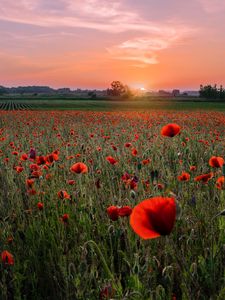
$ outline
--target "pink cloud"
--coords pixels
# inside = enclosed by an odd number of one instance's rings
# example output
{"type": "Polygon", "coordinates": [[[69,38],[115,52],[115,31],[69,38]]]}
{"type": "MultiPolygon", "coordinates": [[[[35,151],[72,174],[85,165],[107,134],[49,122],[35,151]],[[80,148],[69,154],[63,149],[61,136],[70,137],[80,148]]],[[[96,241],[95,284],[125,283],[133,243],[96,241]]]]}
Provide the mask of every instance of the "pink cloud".
{"type": "Polygon", "coordinates": [[[170,47],[180,40],[184,36],[188,33],[184,28],[170,28],[162,26],[159,26],[157,32],[157,33],[149,28],[148,35],[143,36],[139,37],[135,37],[132,39],[126,41],[107,49],[112,58],[122,60],[133,61],[137,63],[131,65],[138,67],[144,67],[151,64],[155,64],[159,63],[158,56],[159,52],[170,47]]]}
{"type": "Polygon", "coordinates": [[[151,64],[155,64],[159,62],[158,55],[159,52],[173,45],[188,33],[193,32],[190,27],[181,26],[175,22],[159,22],[147,20],[142,17],[130,7],[123,5],[124,1],[111,0],[113,1],[103,0],[55,0],[54,2],[49,0],[1,0],[0,15],[0,20],[5,20],[24,24],[28,24],[50,28],[60,28],[66,33],[66,28],[82,28],[106,32],[113,35],[111,45],[106,49],[111,58],[121,60],[130,61],[133,65],[141,67],[151,64]],[[130,38],[117,44],[113,42],[117,33],[129,33],[130,38]]]}

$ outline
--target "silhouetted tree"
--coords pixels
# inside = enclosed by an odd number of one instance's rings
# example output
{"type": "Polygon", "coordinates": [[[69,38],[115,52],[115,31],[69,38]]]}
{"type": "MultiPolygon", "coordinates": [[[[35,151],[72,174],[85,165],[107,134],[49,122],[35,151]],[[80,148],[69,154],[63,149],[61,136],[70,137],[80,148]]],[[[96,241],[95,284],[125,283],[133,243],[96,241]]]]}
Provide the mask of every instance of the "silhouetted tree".
{"type": "Polygon", "coordinates": [[[0,87],[0,95],[6,94],[7,93],[7,89],[5,87],[1,86],[0,87]]]}
{"type": "Polygon", "coordinates": [[[212,99],[225,99],[225,90],[222,85],[218,89],[216,83],[214,86],[210,85],[205,85],[207,86],[200,85],[200,89],[199,93],[201,98],[212,99]]]}
{"type": "Polygon", "coordinates": [[[94,91],[90,91],[89,90],[88,95],[91,99],[96,99],[97,96],[95,92],[94,91]]]}
{"type": "Polygon", "coordinates": [[[110,94],[108,95],[116,96],[120,96],[125,92],[125,88],[123,84],[119,81],[113,81],[111,84],[111,89],[109,89],[106,91],[110,94]]]}

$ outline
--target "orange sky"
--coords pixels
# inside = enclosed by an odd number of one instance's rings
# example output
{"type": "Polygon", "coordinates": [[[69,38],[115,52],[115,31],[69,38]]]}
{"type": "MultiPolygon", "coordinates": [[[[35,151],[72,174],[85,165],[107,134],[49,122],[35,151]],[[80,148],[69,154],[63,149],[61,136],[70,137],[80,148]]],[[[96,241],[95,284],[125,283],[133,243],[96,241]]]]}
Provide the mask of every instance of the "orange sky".
{"type": "Polygon", "coordinates": [[[0,85],[10,86],[27,85],[48,85],[53,87],[90,88],[107,88],[112,80],[119,80],[132,87],[144,87],[148,89],[170,89],[174,88],[189,89],[198,89],[200,84],[214,83],[225,84],[225,62],[224,58],[225,50],[225,0],[219,0],[157,0],[111,0],[19,0],[1,0],[0,15],[0,32],[1,36],[0,53],[0,85]]]}

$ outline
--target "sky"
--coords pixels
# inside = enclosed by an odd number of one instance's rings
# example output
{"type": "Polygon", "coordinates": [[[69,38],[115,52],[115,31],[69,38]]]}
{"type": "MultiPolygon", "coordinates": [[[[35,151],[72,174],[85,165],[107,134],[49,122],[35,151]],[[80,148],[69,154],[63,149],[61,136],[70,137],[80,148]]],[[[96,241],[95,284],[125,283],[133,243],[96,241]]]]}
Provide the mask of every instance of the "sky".
{"type": "Polygon", "coordinates": [[[112,80],[119,80],[133,88],[145,88],[150,90],[179,88],[183,90],[198,89],[200,84],[225,84],[225,0],[94,0],[1,0],[0,11],[0,85],[8,86],[35,85],[48,85],[52,87],[89,88],[103,89],[109,87],[112,80]]]}

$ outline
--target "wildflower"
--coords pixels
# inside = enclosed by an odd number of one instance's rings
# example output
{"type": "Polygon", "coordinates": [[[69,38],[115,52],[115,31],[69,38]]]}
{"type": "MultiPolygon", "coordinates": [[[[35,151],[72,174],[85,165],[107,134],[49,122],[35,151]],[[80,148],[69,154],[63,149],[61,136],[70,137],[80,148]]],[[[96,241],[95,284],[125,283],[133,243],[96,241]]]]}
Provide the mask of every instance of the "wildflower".
{"type": "Polygon", "coordinates": [[[66,182],[70,185],[74,185],[76,183],[75,180],[69,180],[66,182]]]}
{"type": "Polygon", "coordinates": [[[125,146],[127,148],[131,147],[132,144],[130,143],[125,143],[124,147],[125,146]]]}
{"type": "Polygon", "coordinates": [[[190,171],[196,171],[197,167],[195,166],[190,166],[190,171]]]}
{"type": "Polygon", "coordinates": [[[136,150],[138,149],[134,148],[132,150],[132,154],[133,156],[137,156],[138,151],[136,150]]]}
{"type": "Polygon", "coordinates": [[[25,153],[21,155],[20,160],[25,161],[28,159],[28,155],[25,153]]]}
{"type": "Polygon", "coordinates": [[[143,161],[142,159],[142,164],[145,165],[149,164],[151,160],[149,159],[144,159],[143,161]]]}
{"type": "Polygon", "coordinates": [[[213,175],[213,173],[211,172],[207,174],[201,174],[203,175],[196,176],[194,180],[198,182],[198,181],[202,181],[204,184],[208,183],[209,180],[212,179],[213,175]]]}
{"type": "Polygon", "coordinates": [[[15,169],[17,173],[20,173],[25,169],[21,166],[17,166],[13,169],[15,169]]]}
{"type": "Polygon", "coordinates": [[[115,165],[118,161],[111,156],[107,156],[109,157],[106,157],[106,159],[110,164],[115,165]]]}
{"type": "Polygon", "coordinates": [[[182,172],[182,174],[178,176],[178,180],[181,181],[189,181],[190,179],[190,174],[186,172],[182,172]]]}
{"type": "Polygon", "coordinates": [[[111,285],[108,285],[104,287],[100,292],[100,300],[106,299],[110,299],[114,297],[115,291],[111,285]]]}
{"type": "Polygon", "coordinates": [[[118,214],[120,217],[129,216],[130,216],[132,212],[132,208],[129,206],[124,206],[120,208],[118,208],[118,214]]]}
{"type": "Polygon", "coordinates": [[[114,221],[118,220],[119,216],[119,211],[118,207],[114,206],[111,206],[107,208],[107,213],[110,219],[114,221]]]}
{"type": "Polygon", "coordinates": [[[147,199],[143,201],[133,208],[132,213],[130,217],[130,224],[132,228],[138,235],[144,239],[156,238],[162,235],[166,235],[170,234],[173,228],[175,222],[176,216],[176,204],[174,198],[160,197],[152,197],[154,198],[147,199]]]}
{"type": "Polygon", "coordinates": [[[88,169],[87,165],[81,162],[78,162],[71,166],[70,171],[74,173],[80,174],[83,173],[87,173],[88,171],[88,169]]]}
{"type": "Polygon", "coordinates": [[[64,224],[68,223],[69,218],[69,214],[63,214],[62,219],[62,220],[64,224]]]}
{"type": "Polygon", "coordinates": [[[222,167],[224,163],[224,159],[221,157],[212,156],[209,161],[209,165],[212,167],[216,168],[220,168],[222,167]]]}
{"type": "Polygon", "coordinates": [[[12,254],[6,250],[1,253],[1,258],[3,263],[9,265],[14,265],[14,259],[12,254]]]}
{"type": "Polygon", "coordinates": [[[180,133],[180,126],[174,123],[170,124],[168,124],[164,126],[161,130],[161,134],[162,136],[173,137],[180,133]]]}
{"type": "Polygon", "coordinates": [[[216,182],[216,187],[219,189],[223,189],[223,186],[225,189],[225,176],[222,176],[218,178],[216,182]]]}
{"type": "Polygon", "coordinates": [[[43,210],[44,206],[45,205],[41,202],[39,202],[38,201],[37,206],[39,210],[43,210]]]}
{"type": "Polygon", "coordinates": [[[42,172],[40,171],[32,171],[31,174],[31,178],[40,178],[42,176],[42,172]]]}
{"type": "Polygon", "coordinates": [[[36,159],[37,166],[38,165],[44,165],[46,162],[46,158],[43,156],[38,156],[36,159]]]}
{"type": "Polygon", "coordinates": [[[57,193],[58,197],[58,198],[63,199],[71,199],[71,197],[66,191],[62,190],[57,193]]]}
{"type": "Polygon", "coordinates": [[[35,181],[32,179],[26,179],[26,183],[27,187],[32,188],[35,181]]]}
{"type": "Polygon", "coordinates": [[[29,166],[30,170],[35,171],[39,171],[40,170],[40,166],[39,166],[36,164],[32,164],[29,166]]]}

